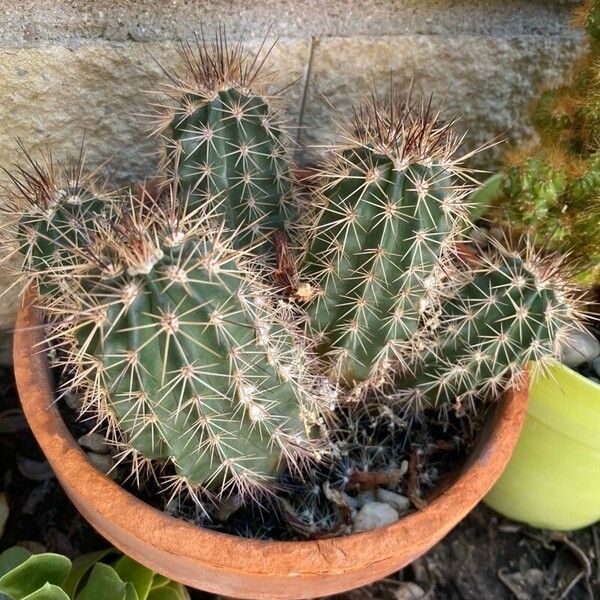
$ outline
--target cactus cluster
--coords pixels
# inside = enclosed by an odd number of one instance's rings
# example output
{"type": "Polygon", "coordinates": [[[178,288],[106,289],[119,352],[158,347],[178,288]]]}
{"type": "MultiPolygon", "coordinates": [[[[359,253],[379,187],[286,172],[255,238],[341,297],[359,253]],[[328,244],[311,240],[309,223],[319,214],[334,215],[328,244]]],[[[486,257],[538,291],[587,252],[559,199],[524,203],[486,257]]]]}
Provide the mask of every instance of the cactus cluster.
{"type": "Polygon", "coordinates": [[[584,267],[583,282],[599,282],[600,244],[597,234],[597,224],[600,217],[600,196],[597,189],[600,178],[600,37],[598,26],[599,0],[589,0],[580,9],[579,24],[584,25],[588,36],[589,50],[575,65],[569,82],[543,92],[533,107],[531,119],[539,138],[538,143],[508,153],[500,192],[496,200],[496,217],[508,221],[512,230],[518,233],[524,230],[536,236],[543,247],[576,249],[584,267]]]}
{"type": "Polygon", "coordinates": [[[463,257],[473,179],[459,150],[463,139],[431,106],[393,91],[359,106],[317,168],[300,217],[281,114],[272,106],[261,58],[252,59],[239,44],[229,48],[221,32],[213,45],[201,41],[182,50],[183,73],[167,70],[169,103],[160,107],[157,131],[163,140],[160,188],[107,194],[78,168],[73,176],[34,162],[13,174],[8,206],[21,260],[21,281],[35,286],[51,332],[48,337],[67,376],[63,389],[83,396],[83,413],[96,418],[138,476],[148,467],[175,501],[188,496],[202,508],[231,496],[257,500],[285,485],[285,470],[310,483],[312,465],[341,457],[333,441],[347,438],[353,427],[339,424],[338,417],[378,407],[393,420],[415,411],[458,409],[478,395],[496,396],[516,380],[528,362],[553,360],[566,327],[578,321],[577,301],[555,260],[531,252],[521,257],[499,247],[468,262],[463,257]]]}

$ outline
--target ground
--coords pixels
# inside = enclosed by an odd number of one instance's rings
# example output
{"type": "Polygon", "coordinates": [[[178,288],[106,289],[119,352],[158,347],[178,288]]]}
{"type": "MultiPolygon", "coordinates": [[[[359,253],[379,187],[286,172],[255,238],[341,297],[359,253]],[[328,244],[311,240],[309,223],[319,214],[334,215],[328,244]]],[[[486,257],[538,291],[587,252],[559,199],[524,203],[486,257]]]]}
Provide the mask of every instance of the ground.
{"type": "MultiPolygon", "coordinates": [[[[407,568],[377,583],[337,597],[352,600],[459,600],[499,600],[515,598],[526,600],[558,599],[563,598],[600,600],[600,524],[567,535],[531,529],[501,518],[485,507],[480,505],[444,540],[423,557],[407,568]]],[[[67,499],[46,463],[20,412],[11,370],[3,368],[0,372],[0,493],[4,492],[9,502],[10,512],[4,533],[0,538],[0,551],[17,543],[26,543],[33,549],[47,549],[73,557],[81,553],[106,546],[105,542],[93,531],[67,499]]],[[[193,592],[193,598],[208,598],[208,594],[193,592]]]]}

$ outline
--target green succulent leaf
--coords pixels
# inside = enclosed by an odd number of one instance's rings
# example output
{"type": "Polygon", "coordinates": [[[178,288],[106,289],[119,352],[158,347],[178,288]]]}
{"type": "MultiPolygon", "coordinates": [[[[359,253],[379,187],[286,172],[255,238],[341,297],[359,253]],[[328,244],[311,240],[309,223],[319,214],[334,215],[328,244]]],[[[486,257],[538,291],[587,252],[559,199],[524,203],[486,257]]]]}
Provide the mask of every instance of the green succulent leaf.
{"type": "Polygon", "coordinates": [[[28,550],[20,546],[16,546],[6,550],[0,554],[0,579],[9,572],[27,560],[32,553],[28,550]]]}
{"type": "Polygon", "coordinates": [[[125,600],[142,600],[139,596],[133,583],[127,581],[126,585],[125,596],[125,600]]]}
{"type": "Polygon", "coordinates": [[[68,577],[72,562],[66,557],[57,554],[47,553],[37,555],[31,555],[0,578],[0,592],[5,594],[14,600],[20,600],[42,588],[44,584],[49,583],[61,587],[68,577]]]}
{"type": "Polygon", "coordinates": [[[189,600],[189,594],[184,586],[181,585],[174,582],[170,582],[169,585],[152,590],[146,600],[189,600]]]}
{"type": "Polygon", "coordinates": [[[154,572],[138,563],[127,556],[123,556],[113,564],[113,568],[122,580],[131,583],[134,587],[136,593],[139,600],[146,600],[151,589],[154,577],[154,572]]]}
{"type": "Polygon", "coordinates": [[[108,555],[116,551],[109,549],[101,551],[88,553],[73,560],[71,571],[67,579],[62,587],[69,597],[74,598],[82,581],[95,564],[103,559],[108,555]]]}
{"type": "Polygon", "coordinates": [[[26,596],[23,600],[69,600],[69,596],[58,586],[49,583],[45,583],[41,588],[26,596]]]}
{"type": "Polygon", "coordinates": [[[121,579],[113,568],[103,563],[96,563],[90,573],[89,578],[80,592],[76,595],[76,600],[126,600],[127,586],[121,579]]]}

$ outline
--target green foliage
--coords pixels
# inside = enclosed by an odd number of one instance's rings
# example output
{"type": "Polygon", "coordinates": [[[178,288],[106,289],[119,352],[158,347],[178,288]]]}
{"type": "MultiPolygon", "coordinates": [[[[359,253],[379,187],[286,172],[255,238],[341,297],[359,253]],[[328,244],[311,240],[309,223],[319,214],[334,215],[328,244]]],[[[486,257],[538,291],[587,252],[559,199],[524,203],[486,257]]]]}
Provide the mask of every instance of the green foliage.
{"type": "Polygon", "coordinates": [[[73,562],[65,556],[51,553],[33,554],[24,548],[16,546],[7,550],[0,554],[0,598],[8,600],[189,600],[189,595],[184,586],[160,576],[126,556],[114,557],[119,553],[111,550],[90,553],[77,558],[73,562]]]}
{"type": "Polygon", "coordinates": [[[600,41],[600,3],[596,0],[588,0],[586,3],[585,24],[586,32],[594,43],[600,41]]]}
{"type": "Polygon", "coordinates": [[[273,106],[275,99],[263,83],[265,79],[264,63],[271,50],[252,58],[240,44],[229,46],[223,33],[219,32],[213,45],[197,40],[196,48],[186,47],[180,52],[184,69],[169,71],[170,82],[165,91],[171,101],[160,110],[158,130],[168,146],[165,165],[170,176],[177,177],[182,197],[190,211],[199,210],[221,220],[230,231],[241,230],[235,239],[236,247],[257,246],[257,254],[268,251],[271,246],[264,238],[274,231],[286,229],[294,215],[291,172],[286,146],[291,141],[281,112],[273,106]]]}
{"type": "Polygon", "coordinates": [[[442,282],[443,269],[453,250],[455,242],[467,224],[468,210],[464,198],[469,190],[466,173],[456,152],[461,140],[453,132],[450,124],[445,125],[427,108],[415,108],[405,99],[392,97],[386,102],[375,101],[358,109],[349,127],[342,132],[343,146],[333,145],[328,161],[316,172],[321,182],[314,202],[324,207],[316,223],[311,223],[300,275],[316,288],[316,298],[308,307],[311,331],[330,360],[332,373],[349,387],[359,384],[377,388],[388,382],[395,361],[411,354],[422,311],[435,301],[442,282]]]}
{"type": "Polygon", "coordinates": [[[582,20],[590,37],[590,50],[575,66],[569,82],[543,92],[533,108],[531,117],[540,139],[539,143],[509,156],[503,174],[504,181],[496,202],[496,215],[506,220],[512,231],[518,234],[525,231],[537,237],[539,244],[547,248],[568,250],[581,259],[583,282],[600,281],[600,239],[597,233],[597,225],[600,219],[600,192],[597,184],[600,180],[600,59],[598,20],[600,1],[587,2],[582,20]]]}

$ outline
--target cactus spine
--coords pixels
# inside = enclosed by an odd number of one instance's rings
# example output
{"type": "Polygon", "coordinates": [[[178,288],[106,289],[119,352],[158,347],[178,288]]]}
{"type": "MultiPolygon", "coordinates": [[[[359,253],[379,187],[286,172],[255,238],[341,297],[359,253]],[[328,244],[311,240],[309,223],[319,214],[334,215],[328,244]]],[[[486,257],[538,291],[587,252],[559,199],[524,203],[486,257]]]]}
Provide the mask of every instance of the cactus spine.
{"type": "Polygon", "coordinates": [[[97,221],[89,243],[80,249],[91,265],[86,274],[71,279],[67,290],[49,312],[49,317],[57,316],[55,338],[61,348],[70,347],[63,359],[64,365],[77,371],[67,386],[84,394],[84,409],[107,422],[109,433],[124,451],[132,455],[135,468],[149,465],[150,461],[173,464],[176,473],[166,481],[175,498],[183,491],[198,502],[236,492],[253,498],[270,488],[284,465],[297,470],[319,457],[319,444],[315,437],[326,411],[320,399],[319,378],[310,372],[312,358],[301,335],[273,300],[275,292],[259,283],[259,274],[247,257],[232,248],[226,236],[199,219],[188,220],[173,196],[167,204],[152,203],[147,194],[141,201],[132,196],[107,222],[97,221]]]}
{"type": "Polygon", "coordinates": [[[197,40],[196,47],[186,46],[180,53],[184,66],[181,73],[167,72],[171,83],[164,88],[171,101],[160,109],[158,131],[167,143],[166,167],[169,174],[177,179],[190,211],[199,210],[223,220],[228,230],[240,232],[235,241],[237,247],[257,246],[257,254],[270,248],[264,238],[274,231],[285,229],[293,217],[292,179],[286,146],[291,141],[281,112],[273,106],[274,97],[269,95],[263,82],[268,74],[261,71],[271,49],[263,53],[262,45],[254,59],[238,44],[230,48],[223,32],[219,32],[213,44],[197,40]]]}
{"type": "Polygon", "coordinates": [[[481,258],[475,267],[464,267],[455,275],[456,289],[453,295],[443,302],[429,341],[425,342],[422,360],[396,382],[398,391],[392,395],[395,400],[418,409],[460,407],[481,395],[488,399],[497,398],[506,386],[519,385],[528,364],[533,363],[532,368],[541,368],[558,357],[560,347],[568,338],[568,333],[579,321],[579,301],[574,287],[558,275],[561,271],[560,259],[535,255],[530,243],[525,259],[490,240],[493,247],[489,255],[481,258]]]}
{"type": "Polygon", "coordinates": [[[456,153],[462,139],[452,132],[452,124],[441,124],[438,114],[433,114],[429,106],[414,108],[408,101],[392,94],[387,102],[376,99],[357,109],[349,127],[343,128],[340,144],[331,149],[329,160],[318,172],[320,183],[316,202],[323,207],[316,229],[303,258],[301,278],[312,283],[318,294],[308,308],[311,330],[330,359],[332,376],[358,388],[380,387],[389,381],[393,363],[410,355],[422,312],[437,297],[443,268],[468,218],[467,205],[463,199],[469,190],[467,175],[456,153]]]}

